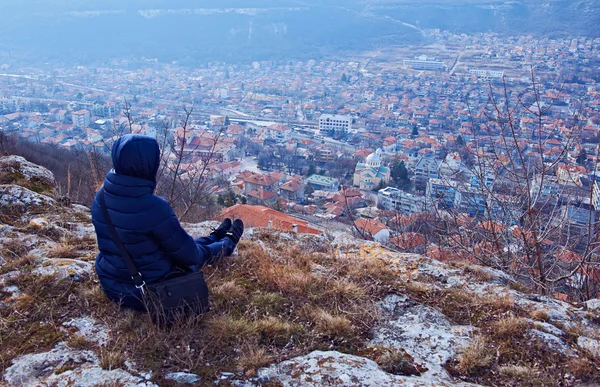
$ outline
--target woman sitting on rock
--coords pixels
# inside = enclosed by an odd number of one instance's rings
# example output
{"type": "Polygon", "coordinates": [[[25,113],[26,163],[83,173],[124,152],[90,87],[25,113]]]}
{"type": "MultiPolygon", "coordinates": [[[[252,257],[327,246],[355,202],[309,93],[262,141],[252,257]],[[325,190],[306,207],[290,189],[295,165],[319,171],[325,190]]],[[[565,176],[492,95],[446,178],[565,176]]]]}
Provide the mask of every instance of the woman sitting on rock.
{"type": "Polygon", "coordinates": [[[112,160],[114,169],[107,174],[103,187],[97,192],[92,208],[92,220],[96,231],[99,250],[95,267],[103,290],[110,299],[127,307],[139,310],[145,309],[140,290],[135,284],[125,260],[105,218],[100,195],[103,190],[105,205],[118,236],[143,280],[147,284],[160,281],[172,273],[187,270],[198,271],[203,265],[213,263],[221,257],[231,255],[245,230],[242,221],[237,219],[233,222],[226,218],[219,227],[207,237],[194,240],[182,227],[168,202],[154,193],[156,185],[156,177],[160,162],[159,146],[155,138],[139,135],[125,135],[114,142],[112,149],[112,160]]]}

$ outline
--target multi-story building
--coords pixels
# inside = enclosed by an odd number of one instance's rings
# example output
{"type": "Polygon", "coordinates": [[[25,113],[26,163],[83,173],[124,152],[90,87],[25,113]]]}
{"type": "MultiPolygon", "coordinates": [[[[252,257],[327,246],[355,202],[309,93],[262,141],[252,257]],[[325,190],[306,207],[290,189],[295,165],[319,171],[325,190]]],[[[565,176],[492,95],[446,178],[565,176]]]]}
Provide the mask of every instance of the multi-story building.
{"type": "Polygon", "coordinates": [[[455,208],[459,206],[461,202],[461,183],[455,180],[451,180],[432,178],[427,183],[426,195],[432,204],[438,208],[444,209],[455,208]]]}
{"type": "Polygon", "coordinates": [[[399,212],[405,214],[413,214],[426,211],[427,205],[426,198],[423,196],[418,196],[398,189],[393,187],[388,187],[378,191],[377,202],[378,207],[385,210],[399,212]]]}
{"type": "Polygon", "coordinates": [[[72,116],[73,126],[81,128],[89,126],[90,122],[90,112],[87,110],[80,110],[72,113],[72,116]]]}
{"type": "Polygon", "coordinates": [[[292,132],[290,128],[284,125],[280,124],[275,124],[270,126],[266,129],[265,133],[268,139],[272,140],[278,143],[282,143],[290,140],[291,136],[291,132],[292,132]]]}
{"type": "Polygon", "coordinates": [[[339,191],[339,184],[338,180],[330,177],[315,174],[306,179],[306,184],[310,184],[314,190],[320,190],[328,192],[335,192],[339,191]]]}
{"type": "Polygon", "coordinates": [[[339,115],[322,114],[319,119],[319,131],[321,135],[332,137],[339,137],[343,136],[351,131],[352,127],[352,117],[339,115]]]}
{"type": "Polygon", "coordinates": [[[403,62],[404,66],[406,66],[416,70],[445,70],[446,66],[443,61],[438,61],[431,57],[427,57],[425,54],[420,56],[416,57],[412,60],[406,59],[403,62]]]}
{"type": "Polygon", "coordinates": [[[440,167],[441,161],[434,157],[430,156],[428,157],[423,157],[418,160],[414,168],[414,172],[415,182],[417,186],[424,187],[428,180],[432,178],[440,178],[440,167]]]}
{"type": "Polygon", "coordinates": [[[504,76],[504,72],[502,71],[487,70],[477,69],[470,69],[469,72],[472,75],[476,76],[480,80],[484,82],[487,82],[491,80],[501,80],[504,76]]]}
{"type": "Polygon", "coordinates": [[[20,111],[20,104],[21,106],[19,99],[14,97],[0,97],[0,113],[8,114],[20,111]]]}

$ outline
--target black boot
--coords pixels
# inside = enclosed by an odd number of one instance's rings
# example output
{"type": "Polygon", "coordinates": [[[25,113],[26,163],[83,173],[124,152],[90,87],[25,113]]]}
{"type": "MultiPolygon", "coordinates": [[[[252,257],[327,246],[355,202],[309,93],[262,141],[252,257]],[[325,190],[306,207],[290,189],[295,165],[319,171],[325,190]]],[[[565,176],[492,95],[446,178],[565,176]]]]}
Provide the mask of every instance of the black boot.
{"type": "Polygon", "coordinates": [[[242,220],[240,219],[235,219],[232,224],[230,229],[226,236],[231,239],[234,243],[234,245],[237,245],[243,234],[244,230],[244,225],[242,220]]]}
{"type": "Polygon", "coordinates": [[[225,218],[222,222],[211,234],[212,235],[213,235],[219,240],[223,238],[228,235],[228,233],[232,226],[232,220],[229,218],[225,218]]]}

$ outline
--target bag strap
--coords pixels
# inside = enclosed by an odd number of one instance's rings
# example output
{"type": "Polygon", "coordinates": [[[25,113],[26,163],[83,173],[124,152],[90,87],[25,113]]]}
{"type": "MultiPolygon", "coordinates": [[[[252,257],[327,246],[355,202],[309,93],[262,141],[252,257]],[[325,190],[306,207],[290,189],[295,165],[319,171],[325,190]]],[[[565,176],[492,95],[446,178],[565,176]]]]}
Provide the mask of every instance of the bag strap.
{"type": "Polygon", "coordinates": [[[143,294],[144,292],[145,281],[143,279],[140,272],[137,269],[131,257],[127,251],[121,240],[115,227],[109,215],[108,210],[105,203],[104,192],[105,192],[103,187],[98,196],[100,205],[104,216],[105,221],[113,238],[113,239],[120,251],[122,258],[124,259],[127,266],[128,270],[135,285],[143,294]]]}

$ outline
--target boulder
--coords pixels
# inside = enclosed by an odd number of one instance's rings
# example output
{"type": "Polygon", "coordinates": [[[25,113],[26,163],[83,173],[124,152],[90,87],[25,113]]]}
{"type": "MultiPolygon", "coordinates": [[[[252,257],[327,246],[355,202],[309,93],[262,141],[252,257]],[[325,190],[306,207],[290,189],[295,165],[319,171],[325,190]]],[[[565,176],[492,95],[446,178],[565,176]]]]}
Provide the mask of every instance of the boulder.
{"type": "Polygon", "coordinates": [[[0,158],[0,184],[15,184],[29,189],[38,193],[54,193],[56,183],[53,174],[48,169],[32,163],[22,157],[13,155],[0,158]]]}
{"type": "Polygon", "coordinates": [[[0,185],[0,208],[7,206],[9,206],[20,212],[25,212],[34,209],[45,207],[55,206],[56,204],[55,200],[45,195],[40,194],[21,186],[15,185],[0,185]]]}

